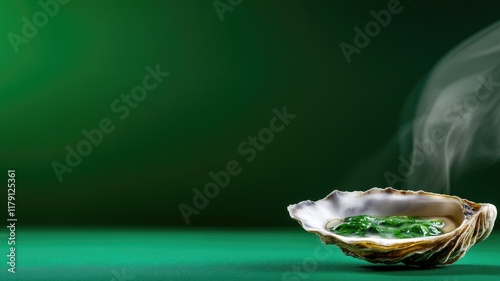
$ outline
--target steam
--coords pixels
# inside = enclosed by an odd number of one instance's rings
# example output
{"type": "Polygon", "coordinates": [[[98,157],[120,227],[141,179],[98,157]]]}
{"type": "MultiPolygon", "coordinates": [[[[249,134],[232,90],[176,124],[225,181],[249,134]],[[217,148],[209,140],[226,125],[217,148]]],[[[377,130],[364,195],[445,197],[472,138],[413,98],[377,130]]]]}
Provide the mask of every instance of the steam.
{"type": "Polygon", "coordinates": [[[419,98],[409,135],[412,145],[405,147],[403,142],[401,149],[405,155],[410,155],[408,168],[405,172],[405,187],[412,189],[422,189],[445,193],[450,193],[450,185],[453,179],[469,169],[482,167],[496,163],[500,160],[500,101],[499,95],[500,89],[500,22],[489,27],[468,39],[453,50],[440,61],[425,80],[418,92],[419,98]]]}

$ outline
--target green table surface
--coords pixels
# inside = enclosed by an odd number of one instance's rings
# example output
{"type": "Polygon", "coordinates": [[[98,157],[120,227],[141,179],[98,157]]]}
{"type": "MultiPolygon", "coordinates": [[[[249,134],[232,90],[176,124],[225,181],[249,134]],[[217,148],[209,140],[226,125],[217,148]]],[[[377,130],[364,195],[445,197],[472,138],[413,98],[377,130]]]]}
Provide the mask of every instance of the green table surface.
{"type": "MultiPolygon", "coordinates": [[[[372,264],[346,256],[335,246],[321,244],[317,236],[304,232],[300,228],[291,230],[215,230],[199,229],[177,230],[167,229],[131,230],[127,229],[113,230],[63,230],[18,229],[17,234],[17,255],[16,274],[7,273],[6,255],[2,254],[3,258],[0,280],[103,280],[107,281],[148,280],[347,280],[438,280],[442,281],[471,280],[500,280],[500,233],[494,233],[485,241],[475,246],[458,262],[449,266],[425,270],[396,265],[391,266],[372,264]]],[[[2,238],[0,245],[2,252],[7,253],[7,245],[2,238]]]]}

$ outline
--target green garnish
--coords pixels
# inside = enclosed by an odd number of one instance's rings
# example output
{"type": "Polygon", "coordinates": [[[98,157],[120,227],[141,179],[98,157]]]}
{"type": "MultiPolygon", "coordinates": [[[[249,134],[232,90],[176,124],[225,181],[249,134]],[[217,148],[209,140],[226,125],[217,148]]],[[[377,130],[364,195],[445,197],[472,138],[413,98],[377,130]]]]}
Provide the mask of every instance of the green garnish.
{"type": "Polygon", "coordinates": [[[341,223],[329,229],[330,231],[343,236],[352,236],[363,237],[378,236],[384,238],[414,238],[419,237],[434,236],[442,234],[442,228],[444,224],[443,220],[435,219],[426,219],[409,216],[398,216],[376,217],[365,215],[358,215],[344,218],[341,223]]]}

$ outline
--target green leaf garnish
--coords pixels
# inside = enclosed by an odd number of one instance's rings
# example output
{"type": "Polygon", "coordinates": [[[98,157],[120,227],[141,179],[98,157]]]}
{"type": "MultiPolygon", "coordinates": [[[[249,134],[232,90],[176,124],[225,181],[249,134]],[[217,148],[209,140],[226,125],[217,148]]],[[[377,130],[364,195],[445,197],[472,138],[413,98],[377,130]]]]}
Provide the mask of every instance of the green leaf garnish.
{"type": "Polygon", "coordinates": [[[441,235],[444,224],[443,220],[435,219],[426,219],[409,216],[398,216],[376,217],[365,215],[358,215],[344,218],[341,223],[329,229],[334,233],[344,236],[368,237],[377,236],[384,238],[399,238],[397,239],[433,236],[441,235]]]}

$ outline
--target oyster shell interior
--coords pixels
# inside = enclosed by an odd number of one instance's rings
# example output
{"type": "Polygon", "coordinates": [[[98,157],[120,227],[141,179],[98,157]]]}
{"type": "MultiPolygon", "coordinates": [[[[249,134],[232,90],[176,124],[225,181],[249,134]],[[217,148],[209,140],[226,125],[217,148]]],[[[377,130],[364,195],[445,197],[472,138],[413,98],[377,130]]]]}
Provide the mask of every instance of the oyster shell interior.
{"type": "Polygon", "coordinates": [[[377,217],[396,216],[410,216],[427,219],[438,219],[444,221],[443,234],[451,232],[459,226],[464,220],[464,216],[460,202],[453,198],[411,195],[407,196],[401,194],[397,194],[389,197],[379,195],[371,197],[363,197],[354,199],[349,196],[342,197],[336,202],[338,213],[334,212],[330,215],[337,217],[328,221],[325,226],[327,230],[341,223],[343,218],[358,215],[369,215],[377,217]]]}

